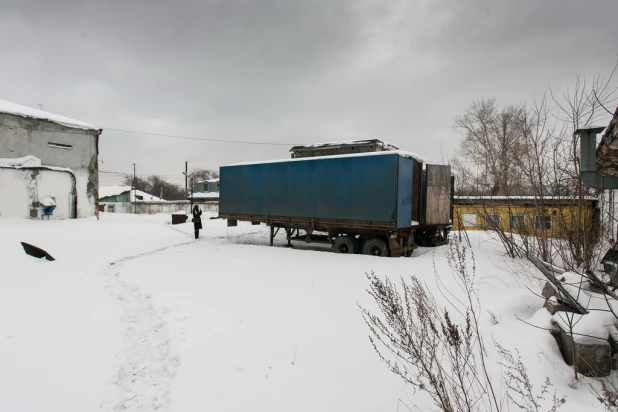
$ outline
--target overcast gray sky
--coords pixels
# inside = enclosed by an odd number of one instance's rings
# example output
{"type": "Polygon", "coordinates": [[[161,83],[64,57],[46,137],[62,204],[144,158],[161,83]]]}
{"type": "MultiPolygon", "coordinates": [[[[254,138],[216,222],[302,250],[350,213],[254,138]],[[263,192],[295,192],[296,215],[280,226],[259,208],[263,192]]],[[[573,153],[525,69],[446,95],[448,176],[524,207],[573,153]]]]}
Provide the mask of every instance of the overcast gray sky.
{"type": "Polygon", "coordinates": [[[170,181],[180,182],[185,159],[192,166],[216,167],[238,161],[286,158],[292,144],[377,137],[436,160],[452,155],[460,137],[452,128],[453,118],[475,99],[494,96],[503,104],[522,102],[542,93],[548,85],[562,89],[579,73],[586,75],[605,74],[611,70],[618,54],[618,0],[466,0],[411,1],[387,0],[328,0],[94,1],[0,0],[0,98],[72,117],[102,127],[219,139],[282,143],[282,146],[261,146],[195,141],[136,135],[104,130],[100,144],[101,170],[130,172],[132,162],[138,164],[138,173],[170,174],[170,181]]]}

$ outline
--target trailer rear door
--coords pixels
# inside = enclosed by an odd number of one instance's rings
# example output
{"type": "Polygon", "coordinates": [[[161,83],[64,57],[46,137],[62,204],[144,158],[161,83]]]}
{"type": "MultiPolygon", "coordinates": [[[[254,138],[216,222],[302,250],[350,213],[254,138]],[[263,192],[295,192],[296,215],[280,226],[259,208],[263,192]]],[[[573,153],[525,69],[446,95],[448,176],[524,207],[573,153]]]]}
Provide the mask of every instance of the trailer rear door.
{"type": "Polygon", "coordinates": [[[451,168],[447,165],[432,165],[426,164],[426,216],[425,223],[431,225],[437,224],[440,225],[446,225],[451,224],[451,168]]]}

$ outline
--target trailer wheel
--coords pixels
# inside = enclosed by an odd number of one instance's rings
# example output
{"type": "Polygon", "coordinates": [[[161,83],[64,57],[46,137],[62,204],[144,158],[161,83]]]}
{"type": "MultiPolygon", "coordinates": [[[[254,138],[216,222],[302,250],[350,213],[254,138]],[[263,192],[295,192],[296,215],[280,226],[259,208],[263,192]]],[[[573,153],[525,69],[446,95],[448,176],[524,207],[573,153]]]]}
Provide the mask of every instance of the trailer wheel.
{"type": "Polygon", "coordinates": [[[354,236],[352,235],[348,235],[345,237],[347,237],[352,241],[353,245],[353,253],[357,254],[361,253],[361,241],[354,236]]]}
{"type": "Polygon", "coordinates": [[[338,236],[334,241],[332,246],[331,251],[335,253],[351,254],[355,253],[355,244],[354,240],[356,240],[346,236],[338,236]]]}
{"type": "Polygon", "coordinates": [[[379,238],[373,238],[364,242],[362,249],[362,253],[366,255],[381,256],[389,256],[389,251],[387,245],[385,241],[379,238]]]}

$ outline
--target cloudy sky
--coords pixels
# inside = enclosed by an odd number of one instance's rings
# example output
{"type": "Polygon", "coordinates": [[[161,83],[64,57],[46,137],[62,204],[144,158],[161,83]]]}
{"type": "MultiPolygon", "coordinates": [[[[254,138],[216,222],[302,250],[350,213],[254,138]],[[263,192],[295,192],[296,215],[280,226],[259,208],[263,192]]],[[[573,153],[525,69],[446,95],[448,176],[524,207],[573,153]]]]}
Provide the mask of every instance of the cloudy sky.
{"type": "MultiPolygon", "coordinates": [[[[82,1],[0,0],[0,98],[79,119],[105,129],[100,142],[101,170],[130,172],[135,162],[139,173],[168,175],[171,181],[181,183],[185,160],[192,167],[215,167],[237,161],[286,158],[291,144],[378,137],[435,160],[452,156],[460,137],[452,127],[453,119],[477,98],[495,97],[502,103],[518,103],[543,93],[548,85],[561,90],[579,73],[586,75],[605,74],[611,70],[618,54],[618,1],[614,0],[435,0],[324,0],[82,1]],[[231,141],[268,142],[280,145],[253,145],[176,139],[111,131],[112,128],[231,141]]],[[[102,182],[111,182],[109,175],[102,182]]]]}

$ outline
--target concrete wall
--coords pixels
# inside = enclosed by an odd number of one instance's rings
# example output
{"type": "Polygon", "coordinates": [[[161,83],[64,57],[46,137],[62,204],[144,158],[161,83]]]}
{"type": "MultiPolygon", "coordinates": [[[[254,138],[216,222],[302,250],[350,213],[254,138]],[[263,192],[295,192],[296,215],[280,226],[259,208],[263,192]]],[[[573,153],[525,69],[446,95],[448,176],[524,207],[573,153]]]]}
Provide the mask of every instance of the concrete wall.
{"type": "MultiPolygon", "coordinates": [[[[113,205],[115,213],[134,213],[141,214],[174,213],[183,210],[189,215],[191,211],[191,203],[187,201],[146,202],[139,202],[139,201],[134,204],[127,202],[100,202],[105,212],[109,212],[109,206],[113,205]]],[[[211,202],[193,202],[193,204],[198,204],[203,212],[211,212],[218,213],[218,202],[209,201],[211,202]]]]}
{"type": "Polygon", "coordinates": [[[49,197],[55,199],[57,205],[50,219],[67,219],[73,215],[73,178],[70,173],[50,170],[32,168],[24,169],[4,168],[0,167],[0,218],[42,218],[42,208],[39,203],[43,199],[49,197]]]}
{"type": "Polygon", "coordinates": [[[77,198],[78,209],[76,217],[86,217],[94,215],[97,209],[98,197],[98,132],[94,130],[85,130],[67,127],[48,121],[8,114],[0,113],[0,158],[16,158],[31,155],[41,159],[44,165],[70,168],[76,176],[77,198]],[[67,149],[50,146],[50,144],[57,143],[71,146],[71,149],[67,149]]]}

